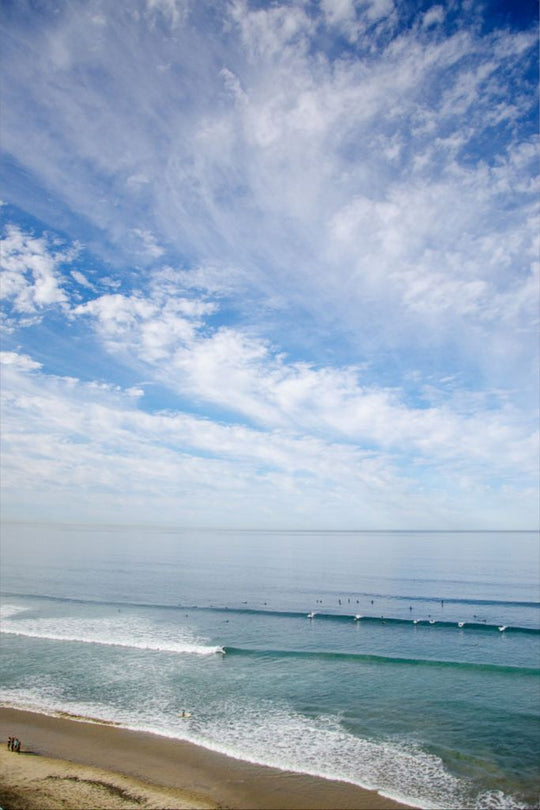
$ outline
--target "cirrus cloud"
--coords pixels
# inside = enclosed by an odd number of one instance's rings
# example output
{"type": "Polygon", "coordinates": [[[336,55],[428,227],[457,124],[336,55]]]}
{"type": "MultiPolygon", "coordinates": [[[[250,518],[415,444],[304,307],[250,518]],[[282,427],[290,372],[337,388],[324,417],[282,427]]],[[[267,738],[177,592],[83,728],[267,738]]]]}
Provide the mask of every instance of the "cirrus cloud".
{"type": "Polygon", "coordinates": [[[55,489],[58,509],[69,500],[70,478],[95,503],[100,491],[112,508],[124,480],[127,501],[158,515],[166,498],[168,515],[204,515],[203,503],[213,500],[216,518],[234,522],[246,499],[252,520],[271,521],[270,510],[308,524],[327,517],[333,525],[478,525],[534,523],[537,453],[538,294],[537,31],[534,19],[459,2],[418,7],[379,0],[190,3],[170,0],[55,5],[46,1],[31,13],[25,3],[1,9],[5,86],[2,142],[6,192],[2,288],[5,313],[4,393],[10,429],[4,457],[11,496],[24,490],[22,471],[28,469],[30,493],[55,489]],[[143,497],[143,466],[156,485],[143,497]]]}

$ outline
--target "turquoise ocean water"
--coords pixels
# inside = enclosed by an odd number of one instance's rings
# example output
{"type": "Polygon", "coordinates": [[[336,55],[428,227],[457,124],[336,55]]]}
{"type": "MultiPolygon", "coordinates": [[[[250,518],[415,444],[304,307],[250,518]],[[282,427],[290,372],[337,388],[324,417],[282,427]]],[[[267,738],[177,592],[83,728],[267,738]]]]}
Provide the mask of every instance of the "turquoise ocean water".
{"type": "Polygon", "coordinates": [[[540,704],[539,553],[536,533],[332,532],[255,532],[13,525],[2,528],[0,699],[4,704],[51,713],[65,711],[188,740],[238,758],[355,783],[424,808],[539,807],[540,704]]]}

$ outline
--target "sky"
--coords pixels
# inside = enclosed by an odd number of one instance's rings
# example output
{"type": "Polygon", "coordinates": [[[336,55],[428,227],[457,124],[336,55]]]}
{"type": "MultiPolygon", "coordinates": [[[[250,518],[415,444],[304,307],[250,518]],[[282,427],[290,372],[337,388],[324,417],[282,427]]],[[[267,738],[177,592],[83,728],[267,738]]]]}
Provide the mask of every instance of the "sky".
{"type": "Polygon", "coordinates": [[[0,10],[2,57],[2,251],[2,443],[2,517],[12,520],[168,524],[192,527],[323,529],[529,529],[538,527],[538,325],[539,303],[538,203],[537,6],[535,1],[300,0],[3,0],[0,10]]]}

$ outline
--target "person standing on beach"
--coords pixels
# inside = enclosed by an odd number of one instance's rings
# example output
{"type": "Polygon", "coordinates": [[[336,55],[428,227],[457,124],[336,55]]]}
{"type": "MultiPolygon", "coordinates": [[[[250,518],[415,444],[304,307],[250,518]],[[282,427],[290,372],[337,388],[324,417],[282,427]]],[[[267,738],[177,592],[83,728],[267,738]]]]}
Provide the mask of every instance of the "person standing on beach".
{"type": "Polygon", "coordinates": [[[8,750],[12,750],[13,737],[10,736],[8,739],[8,744],[7,742],[8,750]]]}

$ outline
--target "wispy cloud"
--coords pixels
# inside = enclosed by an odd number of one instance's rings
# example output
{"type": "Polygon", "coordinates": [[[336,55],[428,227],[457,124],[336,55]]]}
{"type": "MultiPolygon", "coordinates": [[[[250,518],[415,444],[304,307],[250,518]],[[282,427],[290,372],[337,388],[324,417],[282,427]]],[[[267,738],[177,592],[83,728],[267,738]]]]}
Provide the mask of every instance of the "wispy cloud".
{"type": "MultiPolygon", "coordinates": [[[[57,519],[75,512],[89,520],[97,511],[105,518],[179,520],[216,523],[280,525],[304,525],[314,520],[325,525],[380,525],[382,509],[386,526],[430,526],[443,515],[450,526],[460,525],[463,514],[474,524],[489,511],[499,519],[508,519],[508,500],[522,503],[524,494],[508,475],[504,490],[490,488],[470,460],[454,468],[442,466],[430,485],[418,488],[417,471],[400,469],[403,460],[388,452],[362,450],[354,445],[283,431],[269,431],[216,422],[184,413],[144,413],[137,405],[142,390],[83,383],[76,379],[47,376],[25,357],[16,362],[8,355],[3,373],[4,488],[12,508],[21,507],[21,492],[31,515],[57,519]],[[443,475],[444,487],[435,483],[443,475]]],[[[518,525],[527,525],[530,514],[521,515],[518,525]]],[[[514,444],[512,435],[497,439],[514,444]]],[[[514,457],[505,467],[522,461],[514,457]]],[[[514,449],[514,456],[523,454],[523,449],[514,449]]]]}
{"type": "MultiPolygon", "coordinates": [[[[463,522],[481,523],[492,509],[521,524],[537,465],[538,200],[535,25],[497,20],[489,10],[442,3],[415,10],[389,0],[253,3],[241,0],[191,4],[182,0],[140,0],[106,5],[92,0],[83,6],[3,9],[5,91],[3,133],[9,222],[4,235],[2,289],[8,357],[26,356],[40,368],[10,361],[8,381],[33,380],[54,393],[54,407],[76,412],[74,396],[89,397],[93,380],[101,379],[117,398],[107,413],[113,425],[131,421],[127,436],[163,488],[161,468],[174,477],[189,468],[195,477],[184,485],[194,498],[216,476],[237,484],[237,504],[250,477],[257,481],[261,498],[293,514],[295,497],[306,514],[335,497],[347,526],[360,519],[354,494],[358,486],[362,503],[388,503],[393,522],[418,523],[422,509],[434,525],[447,522],[460,497],[468,503],[463,522]],[[199,444],[165,445],[155,425],[180,425],[233,448],[223,455],[199,444]],[[64,374],[57,350],[52,368],[40,346],[40,330],[66,340],[64,374]],[[144,379],[144,396],[126,397],[144,379]],[[314,459],[322,454],[330,460],[324,470],[314,459]],[[262,455],[275,458],[261,474],[262,455]]],[[[30,450],[19,438],[6,458],[16,467],[30,450]]],[[[232,516],[222,482],[216,513],[232,516]]],[[[24,408],[10,412],[14,423],[31,418],[24,408]]],[[[84,470],[96,469],[85,442],[84,470]]],[[[373,506],[368,522],[386,524],[373,506]]],[[[122,473],[138,493],[137,474],[122,473]]]]}
{"type": "MultiPolygon", "coordinates": [[[[425,318],[451,342],[465,334],[468,341],[489,340],[489,327],[479,325],[518,275],[526,285],[534,252],[536,204],[534,130],[523,125],[535,103],[522,69],[534,52],[534,33],[501,29],[484,34],[453,16],[452,33],[441,32],[441,6],[434,7],[407,28],[399,26],[391,3],[323,5],[321,16],[302,3],[253,8],[245,2],[223,4],[213,22],[200,10],[163,2],[125,9],[120,3],[100,17],[90,3],[84,12],[69,8],[41,31],[19,26],[8,40],[10,57],[5,145],[13,157],[78,215],[103,233],[103,241],[131,262],[146,264],[178,250],[190,266],[217,262],[244,269],[263,297],[272,295],[343,331],[360,351],[374,328],[391,349],[421,350],[416,338],[425,318]],[[355,50],[329,56],[325,44],[338,24],[356,25],[355,50]],[[31,42],[35,57],[25,57],[31,42]]],[[[512,323],[505,337],[521,352],[512,323]]]]}

